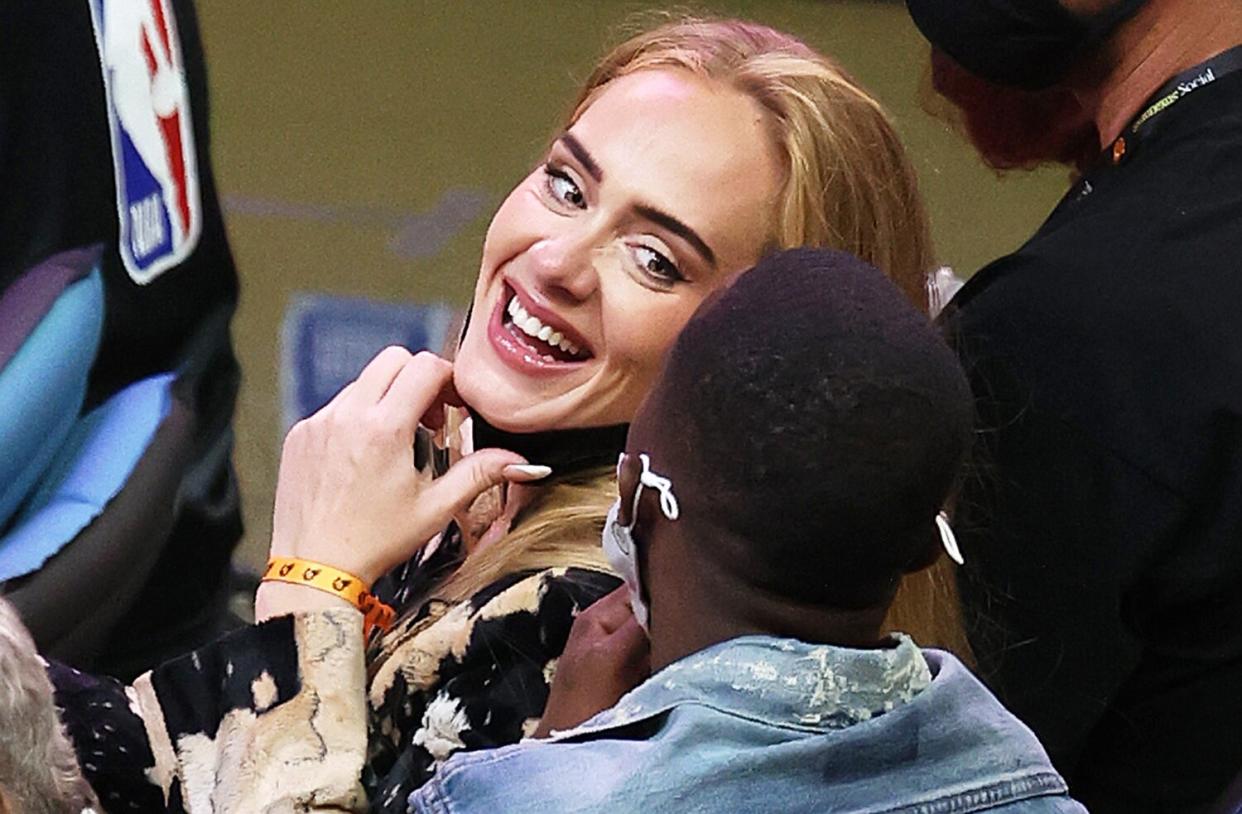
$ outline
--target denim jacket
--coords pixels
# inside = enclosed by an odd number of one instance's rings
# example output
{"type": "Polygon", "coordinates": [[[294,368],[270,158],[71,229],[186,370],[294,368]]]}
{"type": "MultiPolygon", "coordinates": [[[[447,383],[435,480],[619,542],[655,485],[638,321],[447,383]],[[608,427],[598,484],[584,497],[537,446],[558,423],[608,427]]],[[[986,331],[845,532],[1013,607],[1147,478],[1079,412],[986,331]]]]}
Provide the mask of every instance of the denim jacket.
{"type": "Polygon", "coordinates": [[[457,754],[444,763],[431,781],[410,797],[410,811],[432,814],[515,812],[546,814],[573,812],[912,812],[930,814],[992,811],[1014,814],[1086,811],[1067,796],[1067,788],[1031,731],[1005,710],[954,656],[936,650],[922,651],[903,635],[889,649],[857,650],[751,635],[721,643],[670,664],[605,711],[574,729],[495,750],[457,754]]]}

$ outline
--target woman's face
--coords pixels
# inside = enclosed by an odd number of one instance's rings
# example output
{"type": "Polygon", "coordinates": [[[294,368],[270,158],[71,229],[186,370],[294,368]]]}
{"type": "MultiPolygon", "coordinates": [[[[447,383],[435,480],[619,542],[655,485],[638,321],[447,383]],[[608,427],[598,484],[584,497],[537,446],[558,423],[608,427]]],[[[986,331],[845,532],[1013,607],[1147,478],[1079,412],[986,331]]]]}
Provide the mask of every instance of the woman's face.
{"type": "Polygon", "coordinates": [[[629,421],[654,380],[665,352],[703,298],[757,261],[769,241],[781,173],[760,108],[749,97],[679,70],[646,70],[612,81],[550,149],[544,162],[509,195],[497,212],[487,232],[471,321],[455,363],[455,384],[465,401],[505,430],[528,431],[609,425],[629,421]]]}

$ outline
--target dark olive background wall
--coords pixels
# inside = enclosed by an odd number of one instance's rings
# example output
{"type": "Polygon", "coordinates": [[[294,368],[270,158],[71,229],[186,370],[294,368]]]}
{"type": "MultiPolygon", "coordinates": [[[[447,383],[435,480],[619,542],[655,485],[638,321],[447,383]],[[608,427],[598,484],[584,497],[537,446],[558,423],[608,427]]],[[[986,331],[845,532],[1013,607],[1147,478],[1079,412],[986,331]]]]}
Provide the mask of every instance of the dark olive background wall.
{"type": "MultiPolygon", "coordinates": [[[[537,159],[545,140],[556,129],[581,79],[627,18],[652,4],[573,0],[475,0],[468,2],[417,0],[205,0],[199,9],[211,80],[215,166],[244,291],[235,331],[246,378],[239,411],[237,463],[247,503],[246,563],[257,564],[265,555],[280,439],[277,366],[280,320],[291,291],[321,290],[382,298],[465,303],[471,290],[481,241],[491,211],[537,159]]],[[[964,275],[1019,243],[1039,223],[1065,186],[1066,173],[1052,171],[1001,178],[982,167],[966,145],[919,106],[928,49],[896,2],[757,0],[701,3],[697,9],[748,17],[791,31],[837,58],[891,109],[914,157],[931,210],[940,259],[964,275]]]]}

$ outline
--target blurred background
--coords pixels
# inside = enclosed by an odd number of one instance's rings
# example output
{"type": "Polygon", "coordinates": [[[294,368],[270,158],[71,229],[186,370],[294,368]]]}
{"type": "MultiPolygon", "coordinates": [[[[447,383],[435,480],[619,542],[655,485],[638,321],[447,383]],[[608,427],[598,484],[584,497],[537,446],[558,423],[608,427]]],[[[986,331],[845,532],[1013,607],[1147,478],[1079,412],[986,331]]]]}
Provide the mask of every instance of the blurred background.
{"type": "MultiPolygon", "coordinates": [[[[304,292],[463,308],[472,290],[482,238],[491,213],[511,187],[533,167],[594,61],[637,13],[657,4],[598,0],[372,0],[344,3],[316,0],[212,0],[198,5],[210,80],[214,166],[243,293],[234,331],[245,378],[238,410],[236,463],[243,490],[247,530],[238,558],[252,570],[265,561],[282,431],[281,372],[282,320],[304,292]]],[[[700,3],[689,10],[746,17],[787,30],[837,58],[891,110],[920,172],[941,261],[965,277],[1032,234],[1068,183],[1063,169],[999,177],[981,165],[964,141],[921,107],[928,49],[899,3],[870,0],[757,0],[700,3]]]]}

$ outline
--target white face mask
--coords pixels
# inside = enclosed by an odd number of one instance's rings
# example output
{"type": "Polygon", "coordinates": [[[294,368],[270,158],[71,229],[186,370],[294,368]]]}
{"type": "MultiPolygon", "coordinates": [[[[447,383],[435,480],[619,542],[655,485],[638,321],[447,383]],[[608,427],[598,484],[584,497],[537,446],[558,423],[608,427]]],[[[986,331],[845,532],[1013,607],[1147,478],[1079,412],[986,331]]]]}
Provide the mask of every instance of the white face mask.
{"type": "Polygon", "coordinates": [[[679,506],[673,493],[671,481],[650,471],[650,458],[645,454],[639,454],[643,469],[633,500],[630,525],[626,526],[618,522],[620,499],[615,502],[609,511],[605,523],[602,542],[605,555],[610,565],[623,579],[629,590],[631,604],[635,618],[644,630],[649,632],[649,610],[643,598],[638,566],[638,558],[632,532],[637,522],[637,514],[643,487],[649,487],[659,491],[661,512],[668,520],[676,520],[679,515],[679,506]]]}
{"type": "Polygon", "coordinates": [[[949,557],[959,566],[964,565],[964,560],[949,521],[948,515],[942,510],[935,519],[940,535],[942,544],[949,557]]]}

